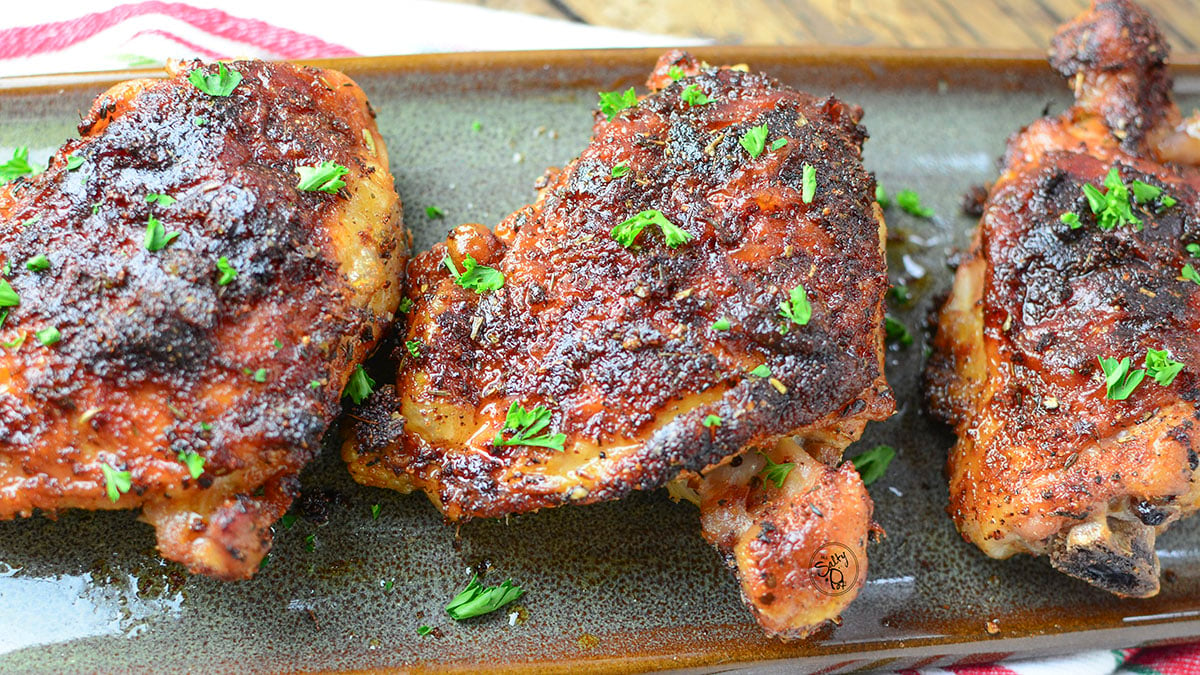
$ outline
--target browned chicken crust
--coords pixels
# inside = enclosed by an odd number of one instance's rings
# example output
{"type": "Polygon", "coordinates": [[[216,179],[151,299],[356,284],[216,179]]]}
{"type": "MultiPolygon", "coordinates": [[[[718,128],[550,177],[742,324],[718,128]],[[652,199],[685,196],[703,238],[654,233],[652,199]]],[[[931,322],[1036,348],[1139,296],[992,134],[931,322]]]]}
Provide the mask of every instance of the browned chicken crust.
{"type": "MultiPolygon", "coordinates": [[[[860,110],[836,100],[798,93],[765,76],[734,69],[704,67],[679,51],[662,57],[649,81],[652,93],[610,121],[598,114],[591,143],[566,168],[548,173],[535,203],[512,214],[493,233],[481,225],[464,225],[409,266],[409,297],[413,303],[395,389],[383,389],[357,416],[362,418],[342,451],[356,479],[366,484],[426,492],[450,520],[499,516],[567,504],[593,503],[660,486],[682,471],[701,472],[755,446],[768,447],[797,432],[847,423],[856,438],[866,420],[889,416],[895,404],[882,376],[882,298],[888,284],[882,250],[883,220],[874,201],[874,179],[862,168],[860,110]],[[529,411],[540,404],[552,413],[546,433],[565,433],[565,449],[492,444],[514,402],[529,411]],[[673,249],[652,225],[627,249],[609,233],[619,222],[654,208],[692,238],[673,249]],[[457,286],[443,259],[462,271],[466,255],[505,274],[504,288],[482,294],[457,286]],[[813,308],[808,325],[793,324],[780,314],[780,304],[801,283],[813,308]],[[759,124],[769,131],[761,153],[753,158],[739,141],[759,124]],[[815,167],[816,188],[810,204],[802,199],[804,165],[815,167]],[[683,91],[702,91],[709,104],[688,103],[683,91]],[[612,176],[618,165],[629,166],[628,175],[612,176]],[[765,364],[769,375],[750,374],[765,364]]],[[[782,512],[792,506],[792,493],[738,474],[736,486],[713,477],[709,491],[734,490],[782,512]]],[[[763,622],[770,631],[797,637],[838,612],[788,615],[780,599],[777,619],[763,622]]],[[[738,549],[730,554],[749,572],[797,562],[786,554],[764,562],[738,549]]],[[[846,533],[854,545],[870,524],[870,502],[859,500],[846,533]]],[[[716,498],[703,507],[708,514],[734,507],[766,519],[760,509],[716,498]]],[[[748,601],[762,602],[761,577],[749,581],[748,601]]],[[[824,473],[815,469],[795,472],[798,485],[824,473]]],[[[782,518],[780,535],[807,536],[782,518]]],[[[820,458],[837,465],[841,446],[820,458]]],[[[807,575],[806,561],[787,574],[807,575]]]]}
{"type": "Polygon", "coordinates": [[[1048,554],[1055,568],[1122,596],[1151,596],[1159,590],[1159,564],[1154,549],[1155,535],[1200,506],[1196,401],[1200,394],[1200,286],[1181,275],[1185,263],[1200,264],[1185,248],[1200,241],[1200,139],[1188,135],[1170,95],[1166,44],[1150,16],[1131,2],[1099,2],[1057,33],[1050,61],[1075,87],[1076,105],[1059,116],[1040,119],[1010,139],[1002,174],[992,189],[970,253],[957,272],[953,292],[942,311],[928,374],[932,410],[955,426],[959,439],[949,456],[950,511],[964,537],[998,559],[1018,553],[1048,554]],[[1081,188],[1088,183],[1099,187],[1113,166],[1127,186],[1135,179],[1160,188],[1179,203],[1168,208],[1133,204],[1142,226],[1099,227],[1081,188]],[[1168,387],[1147,377],[1127,400],[1109,400],[1098,357],[1128,358],[1138,370],[1149,349],[1166,350],[1185,367],[1168,387]],[[1059,217],[1068,211],[1080,215],[1081,226],[1073,229],[1059,217]]]}
{"type": "Polygon", "coordinates": [[[6,185],[0,193],[0,257],[21,303],[3,321],[0,355],[0,517],[29,516],[34,510],[143,508],[143,519],[156,526],[162,555],[185,564],[191,571],[226,578],[249,578],[271,545],[270,527],[297,494],[297,473],[316,451],[353,368],[371,349],[399,302],[407,243],[384,147],[363,91],[339,72],[241,60],[228,65],[244,78],[227,98],[207,95],[187,81],[193,67],[216,73],[216,66],[188,63],[172,66],[166,79],[124,82],[98,98],[79,126],[81,137],[61,147],[44,173],[6,185]],[[327,161],[347,166],[346,185],[336,194],[297,191],[297,168],[327,161]],[[177,237],[161,250],[149,251],[143,241],[151,216],[177,237]],[[102,465],[130,475],[131,487],[114,503],[108,497],[102,465]],[[180,458],[190,452],[203,458],[203,473],[194,479],[180,458]],[[217,260],[223,256],[236,271],[236,280],[221,286],[217,260]],[[58,328],[62,340],[45,347],[34,335],[47,327],[58,328]],[[25,264],[39,254],[48,257],[50,268],[31,272],[25,264]],[[177,199],[170,205],[146,201],[152,193],[177,199]],[[68,166],[69,156],[83,160],[78,169],[68,166]]]}

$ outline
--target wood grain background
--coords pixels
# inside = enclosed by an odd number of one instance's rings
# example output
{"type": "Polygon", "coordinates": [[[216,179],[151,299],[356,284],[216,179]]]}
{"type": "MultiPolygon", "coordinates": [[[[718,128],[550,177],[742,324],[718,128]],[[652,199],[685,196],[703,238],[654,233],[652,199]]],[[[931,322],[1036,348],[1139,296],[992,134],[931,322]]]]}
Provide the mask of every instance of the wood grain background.
{"type": "MultiPolygon", "coordinates": [[[[708,38],[724,44],[802,44],[863,45],[924,48],[939,47],[980,47],[1010,49],[1045,49],[1056,26],[1088,6],[1085,0],[742,0],[454,0],[460,2],[595,25],[657,33],[708,38]]],[[[1176,53],[1200,53],[1200,3],[1184,0],[1141,0],[1156,17],[1176,53]]]]}

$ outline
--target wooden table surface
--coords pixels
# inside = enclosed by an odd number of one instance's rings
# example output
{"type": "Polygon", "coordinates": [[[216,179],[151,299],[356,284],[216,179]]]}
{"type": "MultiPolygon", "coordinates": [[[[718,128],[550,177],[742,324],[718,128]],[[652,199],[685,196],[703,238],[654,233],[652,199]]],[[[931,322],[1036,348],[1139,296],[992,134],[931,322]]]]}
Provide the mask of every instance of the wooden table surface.
{"type": "MultiPolygon", "coordinates": [[[[660,0],[455,0],[461,2],[596,25],[654,33],[699,37],[732,44],[859,45],[924,48],[943,47],[971,47],[1045,50],[1055,27],[1088,6],[1087,0],[660,0]]],[[[1200,54],[1200,2],[1189,0],[1142,0],[1142,4],[1154,14],[1176,54],[1200,54]]]]}

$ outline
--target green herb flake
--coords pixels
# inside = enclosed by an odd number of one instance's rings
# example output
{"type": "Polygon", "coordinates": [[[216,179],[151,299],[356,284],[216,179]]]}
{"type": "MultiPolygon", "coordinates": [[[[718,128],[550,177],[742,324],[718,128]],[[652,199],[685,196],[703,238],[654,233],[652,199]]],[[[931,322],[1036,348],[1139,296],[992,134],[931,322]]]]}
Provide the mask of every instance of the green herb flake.
{"type": "Polygon", "coordinates": [[[750,129],[740,138],[739,142],[752,158],[757,158],[763,151],[768,133],[768,128],[767,124],[763,124],[750,129]]]}
{"type": "Polygon", "coordinates": [[[1171,358],[1168,350],[1158,350],[1150,348],[1147,352],[1144,363],[1147,375],[1162,386],[1169,386],[1183,369],[1184,364],[1171,358]]]}
{"type": "MultiPolygon", "coordinates": [[[[25,332],[21,332],[18,337],[8,342],[0,342],[0,346],[9,349],[17,349],[21,347],[25,340],[27,335],[25,332]]],[[[6,312],[5,316],[7,316],[6,312]]]]}
{"type": "Polygon", "coordinates": [[[685,76],[684,70],[678,65],[672,65],[668,70],[668,77],[673,81],[677,81],[685,76]]]}
{"type": "Polygon", "coordinates": [[[912,296],[911,291],[905,284],[897,284],[889,288],[888,295],[898,303],[904,305],[906,305],[912,302],[912,296]]]}
{"type": "Polygon", "coordinates": [[[802,169],[802,201],[806,204],[811,204],[815,195],[815,191],[817,186],[815,167],[805,162],[802,169]]]}
{"type": "Polygon", "coordinates": [[[765,364],[761,364],[749,372],[749,374],[762,378],[766,378],[771,376],[772,372],[769,366],[765,364]]]}
{"type": "Polygon", "coordinates": [[[69,171],[74,171],[83,165],[84,159],[81,157],[73,155],[68,155],[66,163],[66,169],[69,171]]]}
{"type": "Polygon", "coordinates": [[[237,278],[238,274],[237,270],[231,265],[227,257],[221,255],[216,264],[216,268],[219,273],[217,282],[219,286],[225,286],[231,283],[237,278]]]}
{"type": "Polygon", "coordinates": [[[717,331],[726,331],[731,328],[731,324],[729,320],[725,317],[721,317],[715,321],[711,326],[711,329],[717,331]]]}
{"type": "Polygon", "coordinates": [[[317,390],[321,388],[322,384],[320,380],[313,380],[308,384],[308,388],[312,390],[317,390]]]}
{"type": "Polygon", "coordinates": [[[700,106],[712,103],[714,99],[709,98],[703,90],[698,85],[693,83],[686,86],[680,94],[680,98],[683,102],[693,106],[700,106]]]}
{"type": "Polygon", "coordinates": [[[286,513],[280,518],[280,522],[285,529],[291,529],[295,523],[297,519],[297,515],[290,513],[286,513]]]}
{"type": "Polygon", "coordinates": [[[918,217],[925,218],[931,218],[934,214],[934,209],[921,205],[921,199],[918,193],[912,190],[905,189],[899,191],[896,195],[896,201],[898,206],[905,212],[918,217]]]}
{"type": "Polygon", "coordinates": [[[454,620],[458,621],[492,612],[518,599],[524,594],[524,590],[517,586],[509,579],[504,581],[501,585],[485,587],[478,582],[478,575],[474,575],[465,589],[453,598],[446,608],[447,612],[454,620]]]}
{"type": "Polygon", "coordinates": [[[207,422],[200,422],[199,426],[202,431],[207,432],[212,430],[212,425],[207,422]]]}
{"type": "Polygon", "coordinates": [[[102,463],[100,466],[105,482],[107,495],[111,502],[117,502],[121,494],[127,493],[132,488],[132,476],[130,471],[119,471],[114,467],[107,463],[102,463]]]}
{"type": "MultiPolygon", "coordinates": [[[[771,151],[775,151],[787,145],[789,141],[786,137],[781,137],[772,142],[769,148],[771,151]]],[[[809,165],[805,165],[806,167],[809,165]]]]}
{"type": "Polygon", "coordinates": [[[305,546],[307,552],[314,552],[316,547],[316,535],[317,534],[313,533],[306,536],[304,540],[305,546]]]}
{"type": "Polygon", "coordinates": [[[202,117],[195,117],[192,121],[193,124],[198,127],[202,127],[207,124],[207,120],[202,117]]]}
{"type": "Polygon", "coordinates": [[[546,432],[540,436],[536,435],[550,424],[552,414],[548,409],[538,403],[532,410],[527,410],[514,401],[507,412],[503,428],[493,439],[493,444],[497,446],[515,446],[519,445],[541,447],[564,451],[565,434],[546,432]],[[505,439],[503,431],[512,431],[512,438],[505,439]]]}
{"type": "Polygon", "coordinates": [[[152,204],[156,203],[160,206],[165,207],[169,207],[178,201],[176,199],[166,194],[158,193],[150,193],[145,196],[145,201],[152,204]]]}
{"type": "Polygon", "coordinates": [[[1185,249],[1190,255],[1195,256],[1200,256],[1200,243],[1190,243],[1186,245],[1185,249]]]}
{"type": "Polygon", "coordinates": [[[715,414],[711,414],[706,416],[703,420],[703,426],[710,428],[713,427],[722,425],[722,418],[715,414]]]}
{"type": "Polygon", "coordinates": [[[295,171],[299,176],[299,180],[296,186],[296,190],[313,192],[318,191],[333,194],[347,184],[340,177],[349,173],[349,169],[342,165],[327,161],[323,161],[315,166],[296,166],[295,171]]]}
{"type": "Polygon", "coordinates": [[[405,342],[406,349],[411,356],[415,358],[419,358],[422,345],[421,339],[413,339],[405,342]]]}
{"type": "Polygon", "coordinates": [[[775,463],[766,455],[760,452],[766,463],[763,469],[758,472],[758,475],[764,479],[764,482],[769,481],[774,483],[777,488],[781,489],[787,477],[795,465],[792,463],[775,463]]]}
{"type": "Polygon", "coordinates": [[[22,146],[14,148],[12,157],[7,161],[0,165],[0,182],[9,182],[21,176],[30,175],[35,172],[34,167],[28,163],[28,158],[29,152],[28,147],[22,146]]]}
{"type": "Polygon", "coordinates": [[[243,79],[242,74],[236,70],[226,68],[224,63],[218,62],[218,71],[214,74],[206,74],[203,68],[197,68],[191,71],[188,78],[189,82],[202,92],[211,96],[220,97],[228,97],[243,79]]]}
{"type": "Polygon", "coordinates": [[[416,630],[418,635],[423,636],[429,635],[433,630],[433,628],[427,625],[420,625],[416,630]]]}
{"type": "Polygon", "coordinates": [[[1174,198],[1164,192],[1163,188],[1146,183],[1139,180],[1135,180],[1130,183],[1130,188],[1136,201],[1145,206],[1155,206],[1155,211],[1160,212],[1174,206],[1177,202],[1174,198]]]}
{"type": "Polygon", "coordinates": [[[272,342],[272,347],[277,350],[282,349],[283,345],[282,341],[278,338],[274,338],[272,342]]]}
{"type": "Polygon", "coordinates": [[[1060,215],[1060,221],[1065,224],[1071,229],[1079,229],[1082,225],[1080,218],[1075,212],[1066,212],[1060,215]]]}
{"type": "Polygon", "coordinates": [[[472,122],[471,126],[472,132],[480,132],[482,129],[482,125],[480,121],[477,120],[472,122]]]}
{"type": "Polygon", "coordinates": [[[891,201],[883,185],[878,182],[875,189],[875,200],[880,206],[880,207],[885,209],[890,207],[891,201]]]}
{"type": "Polygon", "coordinates": [[[380,504],[372,504],[370,508],[371,514],[373,520],[377,520],[381,513],[382,508],[380,504]]]}
{"type": "Polygon", "coordinates": [[[885,340],[890,343],[895,343],[904,346],[908,346],[912,344],[914,340],[912,335],[904,324],[889,315],[885,315],[885,340]]]}
{"type": "Polygon", "coordinates": [[[443,258],[443,263],[449,270],[454,278],[456,284],[465,289],[472,290],[479,294],[498,290],[504,286],[505,280],[503,273],[494,268],[481,265],[468,253],[463,260],[463,271],[460,273],[449,254],[443,258]]]}
{"type": "Polygon", "coordinates": [[[36,272],[45,270],[51,268],[51,263],[48,257],[43,254],[38,254],[28,260],[25,264],[26,269],[36,272]]]}
{"type": "Polygon", "coordinates": [[[1183,266],[1181,270],[1181,275],[1183,279],[1191,281],[1200,285],[1200,275],[1192,264],[1188,263],[1183,266]]]}
{"type": "Polygon", "coordinates": [[[164,248],[172,241],[179,236],[180,232],[172,232],[168,233],[160,221],[151,214],[148,218],[146,230],[143,241],[144,247],[148,250],[152,252],[158,251],[164,248]]]}
{"type": "Polygon", "coordinates": [[[361,404],[374,390],[376,383],[366,372],[361,364],[358,364],[348,381],[343,392],[343,397],[348,397],[352,400],[354,404],[361,404]]]}
{"type": "Polygon", "coordinates": [[[1121,180],[1118,167],[1113,165],[1102,182],[1108,191],[1102,193],[1096,186],[1089,183],[1081,187],[1091,210],[1097,217],[1097,225],[1103,230],[1111,230],[1119,226],[1132,225],[1141,230],[1142,221],[1133,214],[1129,190],[1121,180]]]}
{"type": "Polygon", "coordinates": [[[664,236],[666,245],[671,248],[675,248],[691,240],[692,236],[681,228],[669,221],[661,211],[654,209],[642,211],[619,224],[612,229],[611,236],[625,248],[631,247],[640,233],[649,225],[657,225],[664,236]]]}
{"type": "Polygon", "coordinates": [[[398,312],[402,314],[409,312],[414,304],[411,298],[406,297],[402,298],[398,306],[398,312]]]}
{"type": "Polygon", "coordinates": [[[869,486],[884,475],[888,467],[896,455],[895,449],[887,445],[879,445],[850,459],[861,478],[864,485],[869,486]]]}
{"type": "Polygon", "coordinates": [[[1105,375],[1106,397],[1111,400],[1126,400],[1144,378],[1146,371],[1142,369],[1130,370],[1130,360],[1127,356],[1119,361],[1114,358],[1097,357],[1105,375]]]}
{"type": "Polygon", "coordinates": [[[50,346],[60,341],[61,339],[61,333],[56,327],[52,326],[34,332],[36,339],[44,346],[50,346]]]}
{"type": "Polygon", "coordinates": [[[91,204],[91,211],[92,215],[97,215],[102,205],[102,202],[96,202],[91,204]]]}
{"type": "Polygon", "coordinates": [[[19,296],[7,280],[0,279],[0,307],[14,307],[20,305],[20,300],[19,296]]]}
{"type": "Polygon", "coordinates": [[[619,178],[629,173],[631,167],[626,163],[620,163],[612,168],[611,173],[611,178],[619,178]]]}
{"type": "Polygon", "coordinates": [[[262,383],[266,382],[268,374],[268,370],[264,368],[260,368],[254,371],[252,378],[255,382],[262,383]]]}
{"type": "Polygon", "coordinates": [[[600,112],[605,115],[609,122],[621,111],[635,107],[638,101],[635,89],[631,87],[624,92],[612,91],[614,92],[599,92],[599,98],[600,112]]]}
{"type": "Polygon", "coordinates": [[[433,219],[439,219],[443,218],[445,214],[443,209],[435,205],[425,207],[425,212],[428,218],[433,219]]]}
{"type": "Polygon", "coordinates": [[[779,315],[798,325],[803,326],[808,324],[812,315],[812,308],[805,289],[801,283],[789,291],[789,299],[779,303],[779,315]]]}
{"type": "Polygon", "coordinates": [[[184,450],[177,455],[178,461],[185,465],[192,479],[197,479],[204,473],[205,458],[192,450],[184,450]]]}

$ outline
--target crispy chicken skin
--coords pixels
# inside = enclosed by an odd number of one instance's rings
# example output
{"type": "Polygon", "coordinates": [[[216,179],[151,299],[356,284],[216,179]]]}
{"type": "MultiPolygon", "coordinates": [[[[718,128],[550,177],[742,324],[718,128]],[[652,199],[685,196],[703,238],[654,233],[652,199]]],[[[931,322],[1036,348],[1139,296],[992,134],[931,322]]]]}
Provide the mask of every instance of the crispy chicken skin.
{"type": "Polygon", "coordinates": [[[400,296],[407,242],[385,150],[363,91],[340,72],[240,60],[229,65],[244,77],[229,97],[211,97],[187,81],[193,67],[215,73],[216,65],[175,64],[164,79],[125,82],[100,96],[78,126],[82,137],[61,147],[44,173],[8,184],[0,192],[0,256],[20,299],[0,328],[0,341],[23,343],[0,350],[0,517],[28,516],[35,510],[142,508],[142,518],[156,527],[161,554],[197,572],[227,579],[250,578],[271,545],[271,526],[297,494],[298,472],[313,455],[327,426],[339,411],[342,387],[391,319],[400,296]],[[339,193],[297,191],[297,168],[327,161],[349,167],[339,193]],[[149,251],[143,241],[151,215],[177,237],[161,250],[149,251]],[[130,473],[131,487],[114,502],[109,500],[102,465],[130,473]],[[221,286],[216,261],[223,256],[236,271],[236,280],[221,286]],[[180,458],[190,452],[204,459],[203,472],[195,479],[180,458]],[[54,326],[62,339],[45,347],[34,332],[54,326]],[[50,268],[31,272],[25,263],[38,254],[48,256],[50,268]],[[178,200],[169,206],[146,201],[155,192],[178,200]],[[83,159],[79,168],[68,169],[68,156],[83,159]]]}
{"type": "Polygon", "coordinates": [[[1055,568],[1119,595],[1145,597],[1158,592],[1159,563],[1154,550],[1155,535],[1200,505],[1196,400],[1200,395],[1200,286],[1180,276],[1184,264],[1197,261],[1184,248],[1200,240],[1200,176],[1196,138],[1189,136],[1170,95],[1166,44],[1149,16],[1134,3],[1100,2],[1057,32],[1050,61],[1075,86],[1075,105],[1059,116],[1040,119],[1010,139],[1002,174],[992,189],[969,255],[958,269],[951,295],[942,310],[927,375],[932,410],[955,427],[959,440],[949,454],[950,512],[964,537],[997,559],[1018,553],[1047,554],[1055,568]],[[1135,179],[1159,187],[1179,202],[1170,208],[1132,203],[1142,225],[1100,229],[1081,188],[1086,183],[1099,186],[1114,165],[1127,186],[1135,179]],[[1185,367],[1168,387],[1147,376],[1127,400],[1109,400],[1098,357],[1128,358],[1139,369],[1149,349],[1164,349],[1185,367]],[[1059,218],[1065,211],[1079,214],[1081,226],[1073,229],[1059,218]]]}
{"type": "MultiPolygon", "coordinates": [[[[875,180],[862,168],[860,110],[832,98],[818,99],[740,69],[703,67],[684,53],[665,54],[648,80],[652,93],[609,121],[598,113],[591,143],[564,169],[548,173],[535,203],[512,214],[493,233],[481,225],[464,225],[409,266],[411,310],[406,339],[412,350],[400,349],[397,386],[376,392],[343,450],[354,477],[365,484],[426,492],[448,518],[493,517],[568,504],[593,503],[660,486],[683,471],[699,472],[720,465],[750,447],[767,447],[808,428],[856,428],[890,414],[895,404],[882,376],[882,298],[888,284],[882,248],[883,220],[873,200],[875,180]],[[566,434],[565,449],[492,444],[514,402],[528,410],[541,404],[552,414],[545,432],[566,434]],[[619,222],[653,208],[691,235],[691,240],[671,249],[657,226],[647,227],[627,249],[609,233],[619,222]],[[466,255],[505,274],[504,288],[482,294],[458,286],[442,260],[448,256],[461,271],[466,255]],[[801,326],[781,316],[780,304],[801,283],[812,305],[812,320],[801,326]],[[753,127],[767,125],[766,147],[754,158],[739,142],[753,127]],[[804,165],[816,167],[816,189],[811,204],[802,200],[804,165]],[[686,87],[698,88],[713,102],[692,105],[681,98],[686,87]],[[617,165],[628,165],[629,174],[613,177],[617,165]],[[671,67],[680,67],[684,79],[671,80],[671,67]],[[750,374],[764,364],[770,375],[750,374]],[[728,330],[712,327],[725,318],[728,330]]],[[[712,479],[711,493],[728,489],[737,495],[707,502],[706,513],[733,507],[759,518],[763,500],[782,514],[800,498],[742,472],[712,479]]],[[[855,542],[870,522],[870,502],[855,509],[855,542]]],[[[823,466],[796,472],[788,486],[824,476],[823,466]]],[[[727,548],[735,557],[754,556],[731,543],[745,532],[740,520],[727,548]]],[[[763,623],[773,631],[802,633],[809,624],[799,627],[763,623]]],[[[780,515],[780,534],[794,528],[780,515]]],[[[836,465],[841,449],[822,459],[836,465]]]]}

